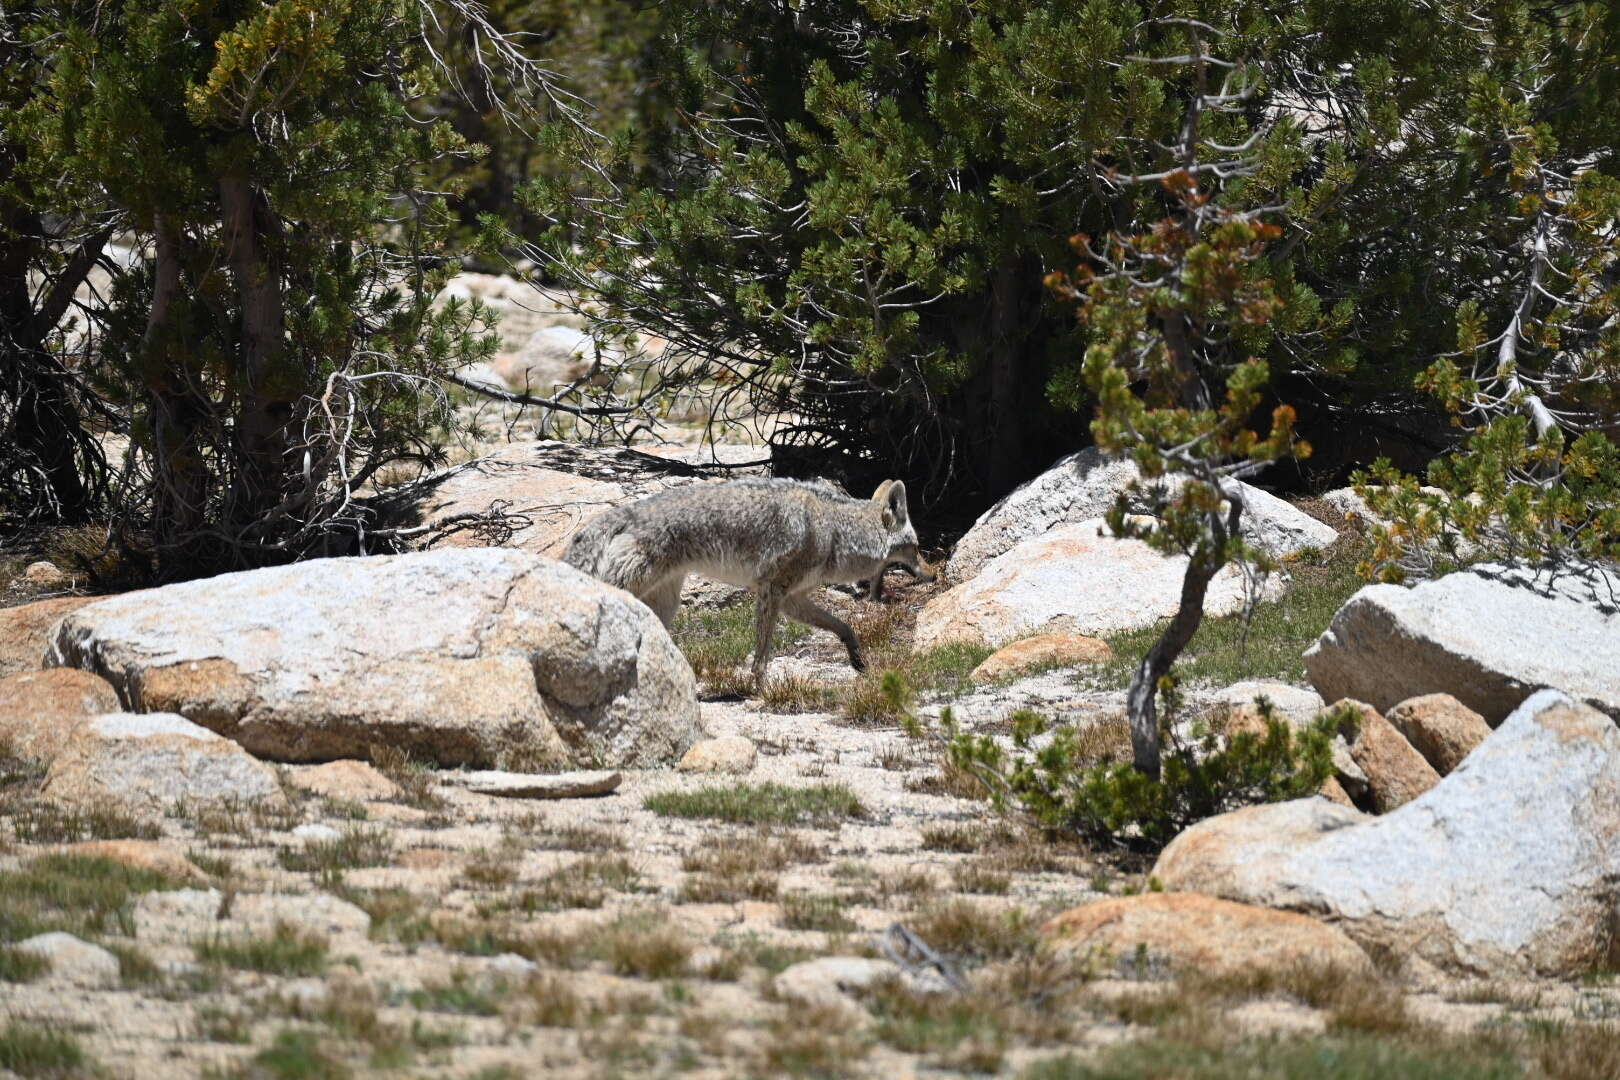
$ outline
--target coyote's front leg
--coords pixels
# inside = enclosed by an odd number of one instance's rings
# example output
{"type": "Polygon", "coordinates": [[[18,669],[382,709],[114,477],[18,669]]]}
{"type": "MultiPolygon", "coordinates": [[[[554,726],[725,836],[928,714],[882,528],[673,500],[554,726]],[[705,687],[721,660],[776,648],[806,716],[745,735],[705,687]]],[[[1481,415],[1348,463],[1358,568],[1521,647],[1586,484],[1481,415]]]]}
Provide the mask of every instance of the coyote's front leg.
{"type": "Polygon", "coordinates": [[[789,617],[807,625],[832,632],[837,636],[846,648],[852,668],[857,672],[864,671],[866,667],[858,638],[850,627],[838,617],[817,606],[805,593],[786,596],[783,609],[789,617]]]}

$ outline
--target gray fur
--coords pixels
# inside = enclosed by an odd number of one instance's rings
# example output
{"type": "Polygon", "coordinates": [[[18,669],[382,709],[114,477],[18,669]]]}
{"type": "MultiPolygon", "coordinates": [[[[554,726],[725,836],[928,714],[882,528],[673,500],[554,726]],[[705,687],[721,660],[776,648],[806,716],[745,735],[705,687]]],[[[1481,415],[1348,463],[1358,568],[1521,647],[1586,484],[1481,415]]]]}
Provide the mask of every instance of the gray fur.
{"type": "Polygon", "coordinates": [[[829,482],[750,478],[719,483],[682,486],[612,509],[587,523],[571,541],[563,560],[608,583],[626,589],[647,604],[668,627],[672,626],[685,576],[693,572],[755,591],[757,598],[754,679],[761,686],[770,657],[770,637],[780,614],[838,635],[855,670],[865,669],[858,640],[846,623],[815,605],[807,594],[817,586],[880,578],[885,568],[897,564],[925,582],[934,577],[920,560],[901,481],[884,482],[869,500],[854,499],[829,482]]]}

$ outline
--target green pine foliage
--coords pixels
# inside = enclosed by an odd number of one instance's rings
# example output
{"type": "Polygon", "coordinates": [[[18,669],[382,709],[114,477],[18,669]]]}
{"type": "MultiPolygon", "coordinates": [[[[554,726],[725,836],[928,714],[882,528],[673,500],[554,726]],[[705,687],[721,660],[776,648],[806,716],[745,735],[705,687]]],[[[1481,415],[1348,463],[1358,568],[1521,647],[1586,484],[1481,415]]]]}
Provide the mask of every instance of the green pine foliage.
{"type": "Polygon", "coordinates": [[[1028,710],[1015,715],[1010,750],[990,736],[949,731],[947,754],[952,765],[984,778],[998,803],[1016,805],[1044,829],[1150,852],[1159,850],[1185,828],[1208,817],[1250,805],[1285,801],[1315,794],[1333,773],[1331,744],[1340,720],[1328,714],[1297,730],[1276,716],[1268,701],[1259,705],[1267,727],[1264,736],[1245,731],[1224,738],[1202,723],[1192,725],[1187,735],[1179,734],[1173,716],[1164,720],[1161,734],[1166,746],[1159,777],[1151,777],[1129,763],[1097,758],[1083,726],[1054,722],[1028,710]]]}
{"type": "Polygon", "coordinates": [[[1612,111],[1597,107],[1598,94],[1615,92],[1620,26],[1601,5],[1565,4],[1532,19],[1518,4],[1498,11],[1473,46],[1478,70],[1469,86],[1456,138],[1458,166],[1478,218],[1466,235],[1477,269],[1473,279],[1451,294],[1456,340],[1416,377],[1414,387],[1437,400],[1464,437],[1459,447],[1429,464],[1426,489],[1384,459],[1358,478],[1357,489],[1379,520],[1370,524],[1373,548],[1363,570],[1388,582],[1443,572],[1470,558],[1502,557],[1535,561],[1612,560],[1620,556],[1620,449],[1611,438],[1620,412],[1620,289],[1615,283],[1620,264],[1620,175],[1613,149],[1620,130],[1612,111]]]}
{"type": "Polygon", "coordinates": [[[122,516],[157,549],[164,572],[177,575],[346,547],[366,523],[356,498],[376,472],[393,463],[436,461],[446,402],[432,379],[446,369],[486,357],[494,346],[487,314],[476,304],[430,304],[456,265],[446,260],[447,191],[427,187],[435,165],[477,155],[445,120],[413,116],[411,105],[440,92],[448,77],[426,46],[429,29],[477,15],[458,0],[367,2],[121,0],[39,5],[14,20],[31,45],[40,86],[11,123],[28,152],[20,170],[48,209],[55,191],[95,191],[139,255],[133,269],[116,276],[84,377],[105,399],[126,408],[133,456],[122,516]]]}

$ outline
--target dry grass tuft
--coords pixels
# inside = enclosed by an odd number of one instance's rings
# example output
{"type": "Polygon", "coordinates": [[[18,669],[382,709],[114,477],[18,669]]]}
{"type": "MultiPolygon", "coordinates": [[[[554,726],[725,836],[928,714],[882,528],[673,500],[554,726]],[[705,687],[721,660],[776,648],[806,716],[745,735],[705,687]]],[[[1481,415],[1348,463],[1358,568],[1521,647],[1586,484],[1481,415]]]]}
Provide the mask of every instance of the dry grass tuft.
{"type": "Polygon", "coordinates": [[[740,837],[725,835],[709,838],[683,859],[683,868],[690,875],[682,885],[682,898],[689,902],[735,902],[746,899],[771,901],[777,897],[779,873],[791,865],[821,861],[825,857],[823,848],[792,833],[777,834],[762,830],[750,836],[740,837]]]}
{"type": "Polygon", "coordinates": [[[614,892],[635,892],[640,887],[641,873],[624,855],[588,855],[554,871],[541,878],[533,887],[523,890],[514,900],[501,902],[499,909],[513,908],[528,913],[600,908],[614,892]]]}
{"type": "Polygon", "coordinates": [[[781,925],[788,929],[843,933],[854,931],[858,925],[844,913],[848,902],[839,896],[796,892],[785,895],[781,901],[781,925]]]}
{"type": "Polygon", "coordinates": [[[909,930],[939,953],[969,963],[999,961],[1034,953],[1039,941],[1034,920],[1021,908],[992,908],[954,897],[924,909],[906,924],[909,930]]]}
{"type": "Polygon", "coordinates": [[[615,828],[592,825],[566,825],[538,837],[537,845],[543,849],[564,850],[580,852],[626,852],[629,846],[622,832],[615,828]]]}
{"type": "Polygon", "coordinates": [[[825,1077],[846,1076],[871,1051],[869,1042],[851,1029],[847,1012],[825,1007],[798,1008],[773,1018],[767,1026],[763,1044],[756,1053],[755,1075],[825,1077]]]}
{"type": "Polygon", "coordinates": [[[425,811],[442,811],[448,804],[434,791],[435,783],[434,770],[428,763],[417,760],[406,750],[396,746],[377,744],[370,748],[371,763],[385,776],[399,786],[401,793],[396,801],[425,811]]]}
{"type": "Polygon", "coordinates": [[[810,677],[793,675],[769,677],[760,694],[762,711],[777,713],[823,712],[835,706],[838,698],[838,690],[810,677]]]}

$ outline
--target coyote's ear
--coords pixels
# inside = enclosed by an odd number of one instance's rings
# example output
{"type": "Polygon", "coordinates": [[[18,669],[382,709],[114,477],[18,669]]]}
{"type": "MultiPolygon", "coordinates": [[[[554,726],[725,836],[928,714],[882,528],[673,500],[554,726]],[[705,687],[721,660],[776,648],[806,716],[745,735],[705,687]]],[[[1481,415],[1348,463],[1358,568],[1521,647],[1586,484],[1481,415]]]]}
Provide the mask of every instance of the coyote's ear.
{"type": "Polygon", "coordinates": [[[903,481],[899,480],[889,480],[880,484],[871,500],[881,507],[884,527],[890,531],[904,526],[909,520],[906,492],[903,481]]]}

